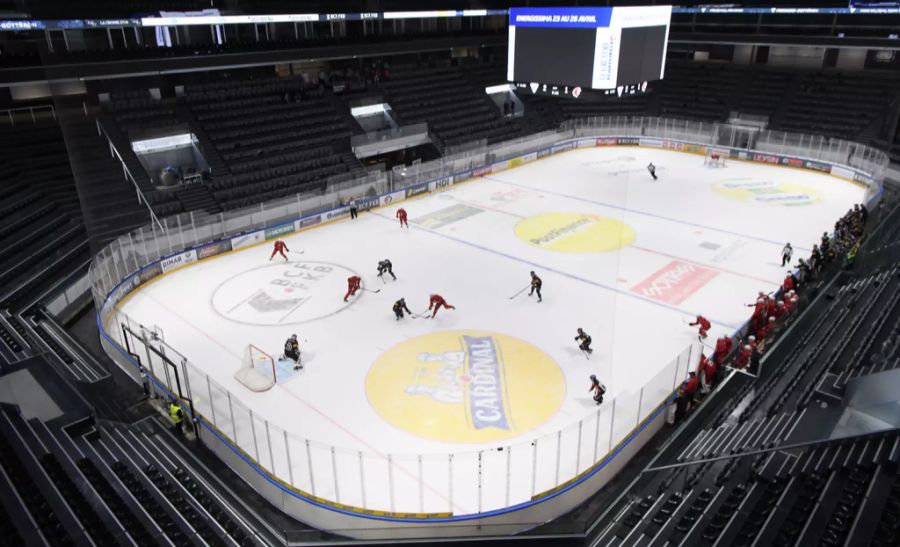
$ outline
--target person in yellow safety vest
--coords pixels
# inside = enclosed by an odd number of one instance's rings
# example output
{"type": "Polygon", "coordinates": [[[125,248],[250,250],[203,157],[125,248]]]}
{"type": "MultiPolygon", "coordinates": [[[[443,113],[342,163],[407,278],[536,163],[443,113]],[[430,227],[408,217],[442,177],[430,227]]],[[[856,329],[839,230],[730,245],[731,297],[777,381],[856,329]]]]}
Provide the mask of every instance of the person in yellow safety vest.
{"type": "Polygon", "coordinates": [[[175,402],[170,402],[169,409],[169,414],[172,421],[175,429],[178,434],[183,434],[183,422],[184,416],[182,408],[175,402]]]}

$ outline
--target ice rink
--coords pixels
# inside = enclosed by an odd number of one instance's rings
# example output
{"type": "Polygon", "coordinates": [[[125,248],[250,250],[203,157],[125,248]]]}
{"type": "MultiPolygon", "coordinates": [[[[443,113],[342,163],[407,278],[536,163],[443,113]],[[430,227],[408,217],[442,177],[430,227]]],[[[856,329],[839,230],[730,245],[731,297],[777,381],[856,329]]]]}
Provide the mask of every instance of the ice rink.
{"type": "MultiPolygon", "coordinates": [[[[788,240],[802,257],[850,206],[864,200],[864,187],[816,172],[730,160],[726,168],[705,167],[701,156],[654,149],[613,147],[574,150],[339,221],[286,236],[290,261],[270,260],[272,242],[207,259],[154,280],[120,303],[120,310],[145,325],[159,325],[169,343],[262,420],[312,444],[270,439],[265,444],[282,447],[274,454],[259,446],[246,452],[293,485],[331,501],[395,511],[444,511],[465,514],[506,506],[554,486],[554,476],[533,478],[530,466],[507,461],[502,473],[527,473],[518,486],[471,495],[470,475],[448,471],[444,456],[512,445],[525,446],[598,412],[589,392],[589,374],[596,374],[608,388],[607,401],[638,391],[697,339],[695,330],[684,323],[700,312],[713,322],[710,341],[741,326],[758,291],[773,291],[784,278],[779,251],[788,240]],[[305,369],[296,374],[282,362],[276,388],[253,394],[233,378],[246,346],[251,343],[278,358],[287,337],[298,333],[305,369]],[[402,296],[415,314],[425,310],[431,293],[441,294],[456,310],[441,310],[435,319],[394,318],[391,305],[402,296]],[[532,269],[543,279],[543,303],[525,293],[509,298],[528,284],[532,269]],[[589,360],[573,341],[579,326],[592,336],[594,351],[589,360]],[[367,290],[345,302],[346,278],[358,274],[367,290]],[[397,280],[377,278],[377,262],[390,258],[397,280]],[[383,492],[357,485],[381,473],[389,483],[383,492]],[[400,205],[409,212],[409,229],[399,227],[394,215],[400,205]],[[321,469],[338,470],[339,480],[320,480],[321,469]],[[660,180],[651,180],[645,166],[652,160],[660,180]],[[308,468],[319,466],[313,486],[308,468]],[[290,471],[281,451],[291,453],[290,471]],[[416,491],[405,499],[400,489],[416,491]]],[[[223,416],[230,412],[224,399],[206,400],[192,377],[194,404],[223,416]]],[[[603,432],[613,445],[629,430],[603,432]]],[[[668,392],[662,388],[650,397],[656,406],[668,392]]],[[[591,463],[587,456],[574,463],[578,472],[591,463]]]]}

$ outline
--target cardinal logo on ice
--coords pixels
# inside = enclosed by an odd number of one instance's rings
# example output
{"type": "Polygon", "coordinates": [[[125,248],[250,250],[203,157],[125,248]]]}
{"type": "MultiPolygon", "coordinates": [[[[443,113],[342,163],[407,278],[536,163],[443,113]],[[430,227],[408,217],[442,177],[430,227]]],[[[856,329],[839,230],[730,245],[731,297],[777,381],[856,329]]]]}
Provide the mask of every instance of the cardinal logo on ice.
{"type": "Polygon", "coordinates": [[[440,354],[421,353],[416,357],[421,361],[440,364],[435,374],[431,374],[429,368],[424,367],[416,371],[417,378],[426,381],[407,386],[406,393],[410,395],[423,395],[444,403],[465,403],[468,417],[476,429],[493,427],[509,431],[509,423],[507,418],[506,403],[503,399],[504,369],[497,347],[492,337],[481,337],[463,336],[466,352],[447,352],[440,354]]]}
{"type": "Polygon", "coordinates": [[[366,394],[371,405],[387,421],[393,425],[418,436],[448,442],[490,442],[513,438],[540,426],[556,413],[565,395],[565,382],[561,371],[554,361],[531,344],[500,333],[464,330],[435,332],[399,343],[382,354],[369,370],[366,381],[366,394]]]}

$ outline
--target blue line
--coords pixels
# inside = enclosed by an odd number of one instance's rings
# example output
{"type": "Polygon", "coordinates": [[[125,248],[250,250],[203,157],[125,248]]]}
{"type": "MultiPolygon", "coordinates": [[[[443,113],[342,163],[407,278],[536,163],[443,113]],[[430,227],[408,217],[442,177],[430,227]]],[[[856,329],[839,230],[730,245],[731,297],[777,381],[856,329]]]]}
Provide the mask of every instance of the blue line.
{"type": "MultiPolygon", "coordinates": [[[[437,236],[515,261],[579,281],[590,285],[658,306],[683,314],[699,315],[695,312],[689,311],[644,297],[639,295],[584,278],[534,262],[498,251],[467,241],[435,231],[429,228],[419,226],[420,229],[437,236]]],[[[393,220],[375,211],[369,211],[371,215],[393,222],[393,220]]],[[[726,327],[735,328],[735,325],[715,319],[711,319],[716,323],[726,327]]]]}
{"type": "MultiPolygon", "coordinates": [[[[762,238],[747,235],[740,233],[672,218],[642,211],[619,206],[575,196],[543,189],[536,188],[521,184],[511,182],[494,177],[486,176],[484,178],[501,183],[534,191],[598,205],[609,208],[650,217],[694,227],[723,233],[747,239],[755,240],[783,247],[782,243],[762,238]]],[[[794,248],[804,251],[811,251],[811,249],[800,247],[794,248]]]]}

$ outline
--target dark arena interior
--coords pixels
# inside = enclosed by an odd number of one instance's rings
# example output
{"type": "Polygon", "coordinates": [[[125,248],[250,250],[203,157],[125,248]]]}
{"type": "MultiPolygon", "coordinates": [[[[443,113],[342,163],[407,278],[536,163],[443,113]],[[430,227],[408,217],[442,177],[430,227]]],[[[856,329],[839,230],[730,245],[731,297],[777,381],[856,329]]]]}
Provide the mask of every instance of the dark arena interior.
{"type": "Polygon", "coordinates": [[[734,2],[409,0],[0,0],[0,545],[202,545],[897,546],[900,540],[900,2],[755,0],[734,2]]]}

